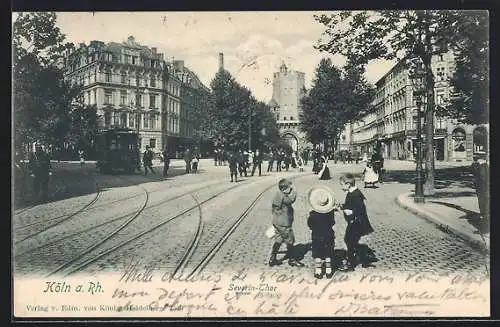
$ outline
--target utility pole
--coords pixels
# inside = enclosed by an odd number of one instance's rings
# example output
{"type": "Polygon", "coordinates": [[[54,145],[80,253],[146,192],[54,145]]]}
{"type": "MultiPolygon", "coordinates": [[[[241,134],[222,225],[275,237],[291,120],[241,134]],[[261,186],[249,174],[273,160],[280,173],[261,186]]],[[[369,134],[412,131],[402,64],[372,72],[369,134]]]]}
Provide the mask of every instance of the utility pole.
{"type": "Polygon", "coordinates": [[[249,108],[248,125],[248,150],[250,153],[251,149],[251,130],[252,132],[251,126],[252,108],[250,104],[249,108]]]}

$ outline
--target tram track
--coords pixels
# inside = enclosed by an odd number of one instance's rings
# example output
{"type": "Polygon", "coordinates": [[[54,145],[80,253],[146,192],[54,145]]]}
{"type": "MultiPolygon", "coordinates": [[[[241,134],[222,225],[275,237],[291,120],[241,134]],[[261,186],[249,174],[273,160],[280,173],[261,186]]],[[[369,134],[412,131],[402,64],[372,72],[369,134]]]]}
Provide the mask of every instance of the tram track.
{"type": "Polygon", "coordinates": [[[14,235],[18,234],[20,231],[34,226],[46,224],[48,222],[58,220],[54,223],[43,227],[35,232],[28,235],[21,239],[14,242],[16,245],[26,240],[34,237],[66,221],[87,210],[96,203],[101,195],[101,188],[95,180],[96,189],[96,193],[92,200],[79,209],[69,214],[66,214],[55,217],[49,219],[45,219],[41,221],[34,221],[36,222],[26,224],[16,228],[14,231],[14,235]]]}
{"type": "MultiPolygon", "coordinates": [[[[189,279],[199,274],[204,269],[241,223],[251,212],[265,193],[269,191],[276,184],[271,184],[259,192],[257,196],[235,220],[214,245],[203,255],[202,259],[197,262],[194,262],[194,266],[187,275],[183,275],[191,261],[194,253],[197,250],[203,236],[204,226],[201,208],[201,203],[199,203],[199,220],[198,227],[184,254],[179,262],[176,266],[171,274],[171,278],[184,278],[189,279]]],[[[293,180],[311,175],[309,174],[305,175],[299,175],[288,179],[293,180]]]]}
{"type": "Polygon", "coordinates": [[[232,186],[214,194],[199,203],[196,199],[196,205],[191,206],[168,218],[155,224],[151,227],[147,227],[143,231],[135,233],[135,234],[120,242],[115,245],[103,250],[103,251],[94,255],[90,255],[89,253],[103,245],[119,232],[122,231],[125,226],[118,231],[114,232],[108,237],[106,237],[88,249],[58,267],[47,274],[47,277],[53,276],[59,274],[66,276],[77,273],[100,259],[114,252],[136,240],[183,216],[188,213],[198,208],[203,204],[208,202],[233,189],[248,185],[248,183],[240,183],[232,186]],[[85,258],[86,255],[89,258],[85,258]]]}
{"type": "MultiPolygon", "coordinates": [[[[19,234],[23,230],[41,225],[43,227],[39,230],[26,236],[21,239],[14,242],[15,246],[46,231],[57,226],[81,213],[118,203],[131,200],[141,196],[142,193],[115,200],[102,203],[98,205],[94,205],[97,201],[101,193],[99,187],[99,191],[90,203],[87,204],[78,210],[70,214],[66,214],[51,218],[33,222],[16,228],[13,235],[19,234]],[[55,220],[59,220],[54,223],[44,227],[45,224],[55,220]]],[[[162,205],[167,202],[183,197],[191,192],[195,192],[206,187],[208,187],[221,182],[216,180],[211,183],[188,191],[176,196],[167,198],[167,199],[149,207],[152,208],[162,205]]],[[[159,187],[157,189],[146,191],[150,194],[162,191],[165,188],[159,187]]],[[[117,218],[113,218],[110,222],[122,219],[129,214],[117,218]]],[[[100,225],[107,225],[105,223],[100,225]]]]}

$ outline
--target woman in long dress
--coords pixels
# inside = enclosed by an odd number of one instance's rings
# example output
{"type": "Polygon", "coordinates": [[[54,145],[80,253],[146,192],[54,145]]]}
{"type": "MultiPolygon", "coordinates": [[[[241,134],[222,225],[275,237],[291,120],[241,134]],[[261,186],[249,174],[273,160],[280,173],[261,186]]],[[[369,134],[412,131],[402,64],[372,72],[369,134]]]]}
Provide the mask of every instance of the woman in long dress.
{"type": "Polygon", "coordinates": [[[370,162],[368,162],[366,168],[365,168],[363,173],[364,177],[364,181],[365,187],[366,188],[368,184],[372,184],[371,185],[373,188],[377,182],[378,184],[379,176],[374,170],[370,162]]]}
{"type": "Polygon", "coordinates": [[[320,180],[328,180],[331,178],[329,169],[327,163],[327,161],[325,157],[321,157],[320,162],[322,168],[321,169],[318,174],[320,180]]]}

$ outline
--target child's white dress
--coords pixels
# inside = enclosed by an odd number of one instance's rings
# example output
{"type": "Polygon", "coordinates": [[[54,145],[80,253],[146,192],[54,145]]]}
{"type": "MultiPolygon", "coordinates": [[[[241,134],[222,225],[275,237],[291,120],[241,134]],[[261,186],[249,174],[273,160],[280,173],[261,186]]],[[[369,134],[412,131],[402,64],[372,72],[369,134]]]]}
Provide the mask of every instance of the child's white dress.
{"type": "Polygon", "coordinates": [[[379,177],[377,173],[376,174],[372,167],[366,167],[364,171],[364,183],[373,183],[378,182],[379,177]]]}

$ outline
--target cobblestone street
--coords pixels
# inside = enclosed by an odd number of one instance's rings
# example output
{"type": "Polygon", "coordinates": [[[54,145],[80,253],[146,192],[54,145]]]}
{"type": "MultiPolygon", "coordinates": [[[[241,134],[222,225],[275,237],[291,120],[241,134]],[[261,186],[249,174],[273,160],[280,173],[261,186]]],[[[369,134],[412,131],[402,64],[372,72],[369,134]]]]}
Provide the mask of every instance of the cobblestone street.
{"type": "MultiPolygon", "coordinates": [[[[144,264],[150,264],[165,271],[174,271],[187,253],[193,251],[183,269],[189,271],[205,260],[207,271],[236,271],[244,268],[260,272],[285,271],[292,272],[298,270],[307,275],[312,275],[313,263],[310,251],[310,232],[305,221],[308,215],[307,190],[315,184],[325,184],[334,191],[338,201],[343,202],[345,194],[340,188],[337,177],[346,172],[361,173],[362,165],[331,165],[332,180],[320,181],[310,172],[310,166],[303,174],[293,171],[267,174],[262,177],[243,177],[239,183],[229,183],[228,166],[214,167],[207,161],[198,175],[180,175],[164,180],[156,175],[105,175],[89,174],[98,184],[102,193],[79,196],[38,206],[36,210],[29,209],[14,216],[14,249],[16,274],[46,273],[78,256],[92,260],[82,271],[88,273],[118,270],[138,258],[144,264]],[[271,200],[277,189],[277,181],[282,177],[293,178],[298,191],[295,212],[294,230],[296,237],[296,250],[306,268],[292,268],[285,264],[271,268],[267,266],[272,241],[265,237],[265,231],[271,224],[271,200]],[[262,191],[261,196],[228,236],[228,232],[262,191]],[[79,208],[94,199],[98,199],[82,212],[72,214],[79,208]],[[99,243],[125,224],[125,226],[103,244],[99,243]],[[147,230],[158,224],[163,224],[150,232],[147,230]],[[138,219],[130,218],[139,211],[138,219]],[[195,210],[199,202],[202,208],[195,210]],[[85,252],[97,244],[94,250],[85,252]]],[[[378,188],[366,188],[358,181],[358,186],[366,196],[368,213],[375,232],[361,241],[378,259],[368,268],[357,267],[358,271],[424,271],[436,273],[487,271],[489,263],[486,255],[473,248],[455,235],[447,233],[396,205],[395,199],[398,194],[412,191],[413,185],[407,182],[411,175],[412,163],[388,163],[386,182],[378,188]]],[[[342,215],[336,214],[335,234],[336,266],[340,266],[345,254],[344,233],[346,224],[342,215]]],[[[459,183],[467,183],[467,178],[463,178],[459,183]]]]}

